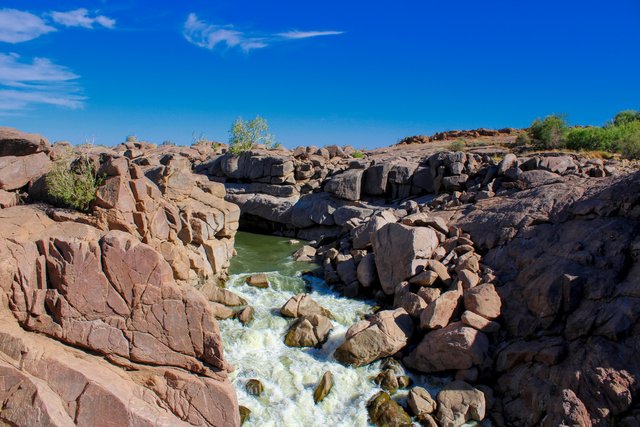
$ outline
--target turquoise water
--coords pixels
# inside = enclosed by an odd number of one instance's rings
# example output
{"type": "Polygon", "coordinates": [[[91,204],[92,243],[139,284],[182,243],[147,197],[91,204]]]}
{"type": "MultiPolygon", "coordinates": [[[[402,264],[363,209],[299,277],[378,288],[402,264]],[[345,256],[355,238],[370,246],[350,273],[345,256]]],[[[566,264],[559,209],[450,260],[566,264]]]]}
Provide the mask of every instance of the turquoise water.
{"type": "MultiPolygon", "coordinates": [[[[227,288],[244,297],[255,310],[254,321],[245,327],[233,319],[219,321],[225,347],[225,357],[237,370],[230,375],[237,392],[239,403],[249,408],[252,414],[245,426],[347,426],[352,427],[369,426],[365,402],[380,389],[370,380],[380,371],[380,362],[358,368],[345,367],[334,360],[331,353],[344,341],[344,335],[349,327],[372,309],[373,303],[345,298],[334,292],[320,279],[300,275],[303,271],[316,268],[315,264],[295,262],[290,255],[302,244],[290,245],[287,239],[239,232],[236,238],[237,255],[232,262],[227,288]],[[308,292],[315,301],[332,312],[335,318],[333,331],[321,349],[291,348],[284,345],[283,338],[293,320],[281,317],[279,310],[289,298],[301,292],[308,292]],[[334,376],[334,387],[327,397],[317,405],[313,402],[313,390],[325,371],[331,371],[334,376]],[[266,272],[271,286],[266,289],[259,289],[245,284],[246,277],[255,272],[266,272]],[[250,378],[256,378],[263,382],[265,391],[260,397],[249,395],[243,387],[250,378]]],[[[425,385],[424,379],[413,377],[420,385],[425,385]]]]}

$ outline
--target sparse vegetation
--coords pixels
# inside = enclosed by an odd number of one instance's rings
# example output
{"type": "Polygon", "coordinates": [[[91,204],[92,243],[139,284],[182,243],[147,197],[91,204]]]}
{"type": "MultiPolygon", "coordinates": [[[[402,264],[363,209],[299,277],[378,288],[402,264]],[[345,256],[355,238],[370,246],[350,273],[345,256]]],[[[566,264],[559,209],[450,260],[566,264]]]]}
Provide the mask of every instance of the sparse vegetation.
{"type": "Polygon", "coordinates": [[[138,140],[136,135],[135,134],[131,134],[126,137],[126,142],[137,142],[138,140]]]}
{"type": "Polygon", "coordinates": [[[357,150],[353,152],[351,156],[352,158],[361,159],[365,157],[365,155],[363,151],[361,150],[357,150]]]}
{"type": "Polygon", "coordinates": [[[456,140],[452,142],[449,146],[449,150],[456,152],[460,151],[464,151],[466,147],[466,141],[463,139],[456,139],[456,140]]]}
{"type": "Polygon", "coordinates": [[[537,119],[533,122],[528,130],[528,135],[535,148],[542,149],[555,149],[562,148],[568,128],[566,118],[562,115],[553,114],[548,116],[543,119],[537,119]]]}
{"type": "Polygon", "coordinates": [[[267,120],[257,115],[253,120],[246,121],[241,118],[235,119],[229,132],[230,133],[229,144],[231,153],[236,155],[254,148],[259,145],[263,145],[269,148],[273,148],[276,143],[274,137],[269,132],[267,120]]]}
{"type": "Polygon", "coordinates": [[[96,192],[103,180],[102,178],[97,176],[96,170],[92,162],[85,156],[74,159],[73,152],[70,150],[64,153],[54,162],[50,171],[46,177],[46,181],[48,192],[55,203],[62,207],[67,207],[82,211],[87,211],[91,203],[96,197],[96,192]]]}
{"type": "Polygon", "coordinates": [[[586,127],[569,127],[564,116],[557,115],[547,116],[544,120],[536,119],[528,130],[527,135],[531,144],[537,149],[565,149],[587,151],[616,152],[627,158],[640,158],[640,112],[628,110],[619,113],[603,127],[592,126],[586,127]]]}

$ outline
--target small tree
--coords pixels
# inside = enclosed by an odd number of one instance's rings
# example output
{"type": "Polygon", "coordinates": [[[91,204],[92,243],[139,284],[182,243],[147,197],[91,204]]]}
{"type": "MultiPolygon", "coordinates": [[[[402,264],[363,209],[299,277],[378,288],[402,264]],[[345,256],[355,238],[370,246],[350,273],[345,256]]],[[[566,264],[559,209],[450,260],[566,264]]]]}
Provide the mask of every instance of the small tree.
{"type": "Polygon", "coordinates": [[[234,155],[254,148],[260,144],[267,146],[267,148],[272,148],[275,143],[275,138],[268,131],[268,122],[260,116],[256,116],[253,120],[245,121],[241,118],[235,119],[229,132],[230,134],[229,142],[230,150],[234,155]]]}
{"type": "Polygon", "coordinates": [[[613,119],[611,124],[614,126],[620,126],[634,122],[640,121],[640,112],[635,110],[627,110],[619,112],[615,115],[613,119]]]}
{"type": "Polygon", "coordinates": [[[568,130],[568,126],[564,115],[550,115],[541,120],[542,119],[537,119],[533,122],[528,130],[528,134],[532,142],[536,148],[543,149],[552,149],[561,148],[565,142],[565,136],[568,130]]]}

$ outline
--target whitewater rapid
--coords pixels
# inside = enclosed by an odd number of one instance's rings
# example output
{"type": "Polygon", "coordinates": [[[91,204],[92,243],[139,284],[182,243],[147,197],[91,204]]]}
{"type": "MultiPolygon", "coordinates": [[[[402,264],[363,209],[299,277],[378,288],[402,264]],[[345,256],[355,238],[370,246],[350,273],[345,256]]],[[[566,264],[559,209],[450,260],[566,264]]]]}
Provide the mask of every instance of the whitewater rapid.
{"type": "MultiPolygon", "coordinates": [[[[282,426],[286,427],[313,426],[369,426],[365,402],[380,389],[371,379],[380,371],[380,362],[358,368],[345,367],[333,359],[332,353],[343,341],[347,328],[373,309],[371,302],[345,298],[334,292],[321,279],[300,274],[304,268],[314,268],[313,264],[295,263],[290,255],[297,248],[288,244],[286,239],[262,236],[256,237],[270,253],[264,255],[271,261],[260,260],[253,263],[246,257],[258,255],[251,245],[252,235],[239,232],[238,257],[231,269],[242,273],[230,275],[226,288],[244,297],[255,310],[254,321],[245,327],[239,321],[230,319],[219,322],[225,347],[225,357],[236,369],[230,376],[238,395],[239,404],[249,408],[252,414],[244,426],[282,426]],[[330,310],[335,318],[329,339],[320,349],[287,347],[282,340],[293,320],[281,317],[279,310],[290,297],[305,291],[322,306],[330,310]],[[334,387],[325,399],[316,406],[312,392],[325,371],[332,371],[334,378],[334,387]],[[269,288],[261,289],[246,285],[245,278],[256,272],[266,272],[270,282],[269,288]],[[258,397],[247,394],[245,384],[253,377],[264,384],[264,392],[258,397]],[[271,271],[258,271],[269,266],[275,267],[271,271]],[[253,264],[257,270],[251,272],[253,264]]],[[[426,384],[426,378],[411,376],[415,382],[431,391],[436,391],[432,384],[426,384]]]]}

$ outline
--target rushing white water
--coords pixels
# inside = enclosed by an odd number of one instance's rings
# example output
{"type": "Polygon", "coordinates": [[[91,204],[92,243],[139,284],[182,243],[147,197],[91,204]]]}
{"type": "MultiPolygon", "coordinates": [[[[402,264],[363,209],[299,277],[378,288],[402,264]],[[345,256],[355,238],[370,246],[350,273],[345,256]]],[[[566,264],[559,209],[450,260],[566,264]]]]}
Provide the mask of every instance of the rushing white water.
{"type": "MultiPolygon", "coordinates": [[[[232,275],[227,282],[227,288],[240,295],[255,309],[254,321],[245,327],[237,320],[226,320],[220,322],[225,349],[225,358],[237,368],[230,376],[237,392],[239,403],[251,409],[251,415],[245,426],[282,426],[286,427],[311,426],[369,426],[366,405],[367,400],[380,390],[371,379],[380,371],[380,362],[358,368],[345,367],[333,359],[332,353],[343,341],[346,330],[364,314],[370,312],[373,304],[357,300],[345,298],[334,292],[320,279],[304,276],[310,283],[306,284],[300,273],[305,264],[295,263],[289,255],[296,247],[287,246],[285,239],[273,238],[269,256],[276,257],[270,262],[278,262],[277,271],[267,272],[271,287],[264,289],[255,288],[246,284],[245,279],[250,274],[251,266],[243,252],[252,253],[249,234],[244,233],[239,240],[244,243],[236,246],[239,258],[235,268],[245,272],[232,275]],[[283,339],[293,320],[281,317],[279,310],[289,298],[301,292],[308,292],[315,301],[332,312],[335,318],[333,322],[334,327],[327,342],[320,349],[310,348],[290,348],[285,345],[283,339]],[[334,376],[334,387],[325,399],[316,405],[313,400],[313,391],[325,371],[331,371],[334,376]],[[260,380],[264,386],[264,393],[257,397],[248,394],[245,389],[246,382],[253,378],[260,380]],[[277,252],[282,254],[278,260],[277,252]]],[[[426,378],[413,376],[412,380],[433,392],[435,388],[425,383],[426,378]]],[[[258,268],[266,266],[263,262],[259,263],[258,268]]]]}

